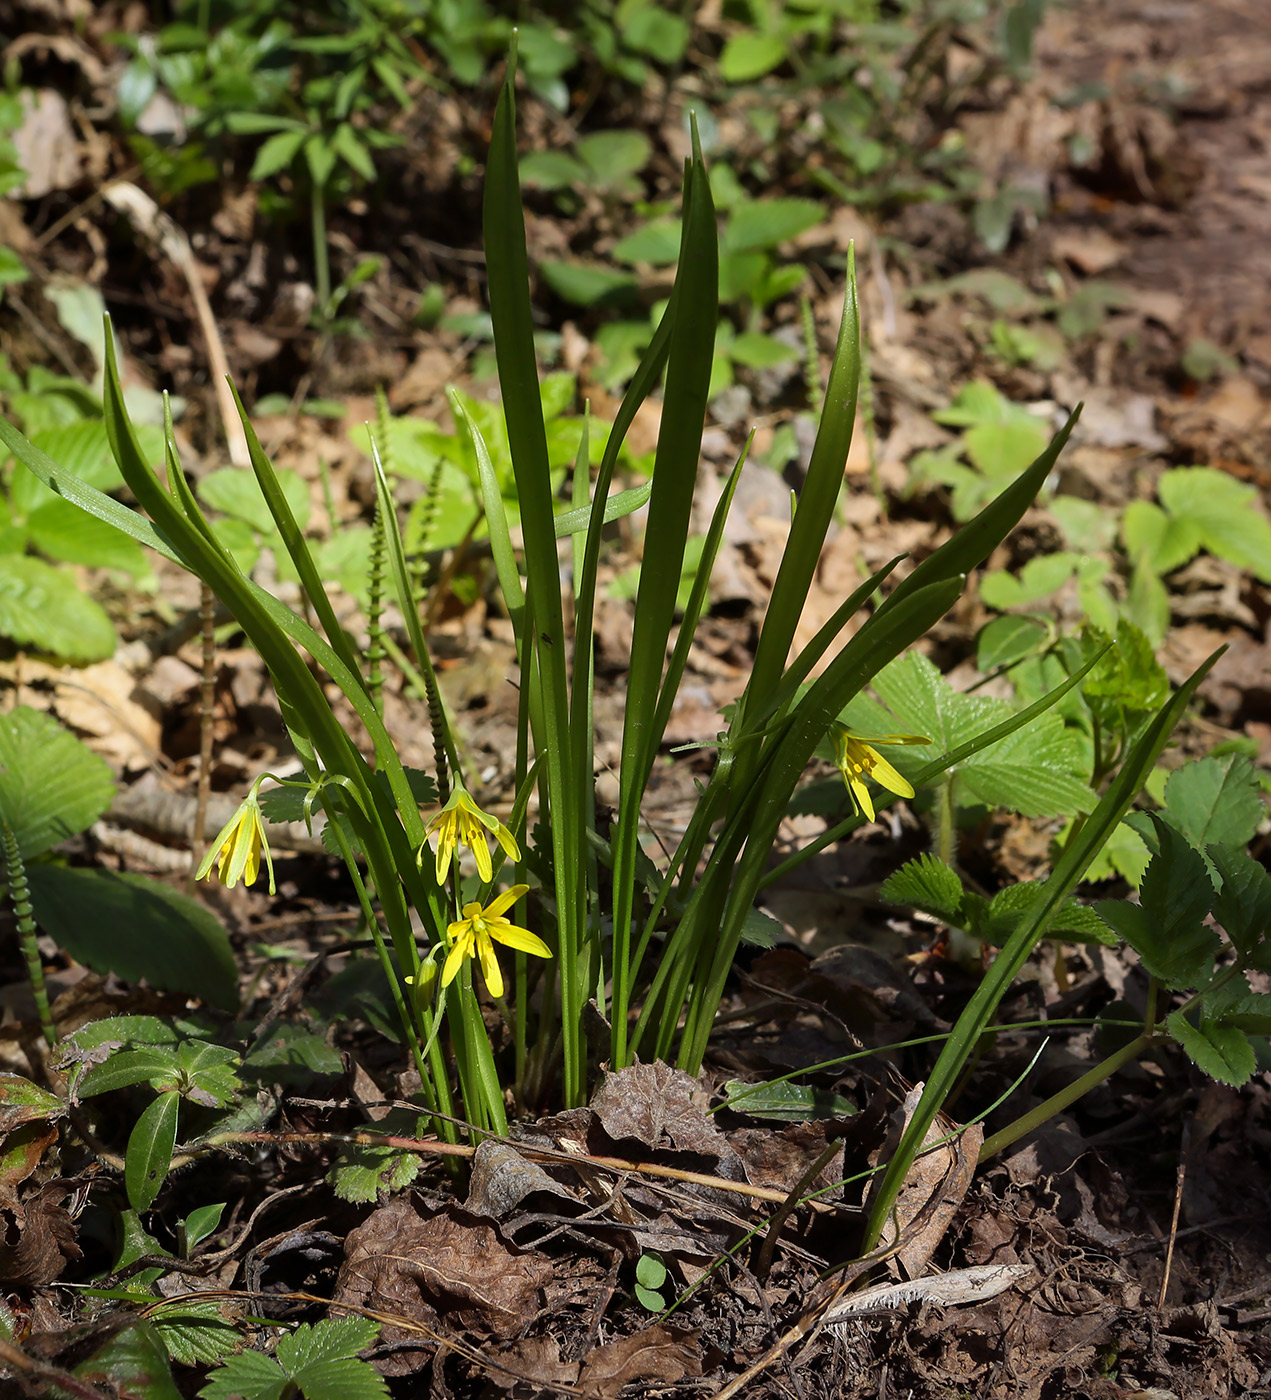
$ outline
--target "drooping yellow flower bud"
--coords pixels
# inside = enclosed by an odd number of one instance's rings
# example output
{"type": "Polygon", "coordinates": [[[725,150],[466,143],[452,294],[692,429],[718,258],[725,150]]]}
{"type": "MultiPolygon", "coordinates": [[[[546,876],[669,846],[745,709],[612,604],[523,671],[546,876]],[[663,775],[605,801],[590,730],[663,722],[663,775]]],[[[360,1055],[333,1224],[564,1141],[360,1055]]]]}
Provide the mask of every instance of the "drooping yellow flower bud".
{"type": "Polygon", "coordinates": [[[262,852],[267,866],[270,894],[276,893],[272,859],[264,829],[263,815],[257,794],[261,779],[257,779],[247,796],[210,846],[195,875],[200,880],[210,877],[215,864],[217,879],[228,888],[233,888],[241,878],[246,885],[252,885],[258,877],[262,852]]]}
{"type": "Polygon", "coordinates": [[[929,737],[913,735],[894,735],[866,738],[852,734],[845,726],[836,721],[831,725],[831,737],[834,749],[834,760],[858,809],[872,822],[876,819],[873,803],[865,778],[871,778],[887,790],[899,796],[910,798],[914,796],[913,786],[875,749],[874,745],[929,745],[932,741],[929,737]]]}
{"type": "MultiPolygon", "coordinates": [[[[512,861],[520,861],[519,848],[509,829],[495,817],[479,808],[465,789],[458,784],[442,810],[432,818],[426,829],[426,836],[437,835],[435,872],[438,885],[444,882],[457,846],[464,845],[473,851],[480,879],[484,882],[492,880],[493,868],[487,834],[491,834],[512,861]]],[[[422,848],[418,856],[422,864],[423,853],[422,848]]]]}

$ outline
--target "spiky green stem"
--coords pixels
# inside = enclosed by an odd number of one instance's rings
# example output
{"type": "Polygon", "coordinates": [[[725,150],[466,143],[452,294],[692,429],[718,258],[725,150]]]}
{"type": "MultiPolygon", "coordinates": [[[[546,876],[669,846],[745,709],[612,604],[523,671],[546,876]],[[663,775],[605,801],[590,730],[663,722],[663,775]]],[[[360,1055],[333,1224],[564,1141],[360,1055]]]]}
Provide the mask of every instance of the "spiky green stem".
{"type": "Polygon", "coordinates": [[[0,823],[9,893],[26,962],[42,1033],[50,1047],[56,1044],[58,1037],[51,1013],[46,987],[42,962],[38,948],[36,927],[29,895],[29,887],[18,841],[8,823],[0,823]]]}

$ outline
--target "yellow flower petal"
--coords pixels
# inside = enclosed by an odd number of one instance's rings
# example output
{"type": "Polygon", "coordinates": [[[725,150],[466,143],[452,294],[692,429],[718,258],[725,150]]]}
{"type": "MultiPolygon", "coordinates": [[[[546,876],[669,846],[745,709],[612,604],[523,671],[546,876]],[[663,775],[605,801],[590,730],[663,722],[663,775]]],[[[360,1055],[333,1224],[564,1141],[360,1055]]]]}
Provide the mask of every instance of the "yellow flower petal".
{"type": "Polygon", "coordinates": [[[466,958],[472,955],[473,935],[469,925],[451,925],[452,934],[455,927],[463,927],[467,932],[456,938],[447,956],[442,973],[441,984],[443,988],[449,986],[457,974],[466,958]]]}
{"type": "MultiPolygon", "coordinates": [[[[497,896],[484,911],[487,918],[500,917],[529,891],[529,885],[519,884],[510,887],[497,896]]],[[[465,917],[467,917],[467,909],[465,909],[465,917]]]]}
{"type": "Polygon", "coordinates": [[[504,945],[519,951],[550,959],[553,956],[551,950],[541,938],[526,929],[513,925],[502,919],[486,921],[491,937],[504,945]]]}
{"type": "Polygon", "coordinates": [[[870,776],[882,786],[894,794],[911,799],[915,794],[914,788],[889,762],[880,755],[875,754],[870,770],[870,776]]]}
{"type": "Polygon", "coordinates": [[[851,795],[859,810],[872,822],[876,819],[871,797],[866,783],[858,775],[843,773],[851,795]]]}
{"type": "Polygon", "coordinates": [[[503,979],[490,936],[477,936],[477,948],[483,975],[487,988],[492,996],[496,998],[502,997],[504,989],[503,979]]]}

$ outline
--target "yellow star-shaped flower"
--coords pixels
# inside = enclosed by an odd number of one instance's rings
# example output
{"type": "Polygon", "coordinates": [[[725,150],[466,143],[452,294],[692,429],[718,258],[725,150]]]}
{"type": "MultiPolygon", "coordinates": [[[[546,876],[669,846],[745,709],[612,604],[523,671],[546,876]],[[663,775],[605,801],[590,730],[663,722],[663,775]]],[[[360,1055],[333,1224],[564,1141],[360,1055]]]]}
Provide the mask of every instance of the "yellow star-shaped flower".
{"type": "Polygon", "coordinates": [[[835,722],[831,727],[835,764],[839,770],[858,809],[871,821],[877,819],[866,779],[871,778],[893,794],[908,798],[914,797],[914,787],[872,746],[877,745],[926,745],[932,742],[929,737],[913,735],[894,735],[866,738],[852,734],[842,723],[835,722]]]}
{"type": "Polygon", "coordinates": [[[464,845],[473,851],[480,879],[484,882],[492,880],[493,868],[486,832],[490,833],[511,860],[520,861],[520,853],[518,845],[508,828],[495,817],[480,809],[463,786],[457,785],[444,807],[429,823],[426,829],[426,836],[437,835],[435,871],[438,885],[444,882],[457,846],[464,845]]]}
{"type": "Polygon", "coordinates": [[[493,945],[498,942],[519,951],[549,958],[553,955],[547,945],[530,931],[511,924],[504,913],[528,891],[528,885],[514,885],[499,895],[486,907],[475,901],[464,906],[462,919],[448,925],[450,948],[442,972],[441,985],[446,988],[458,973],[465,959],[478,958],[485,983],[492,996],[497,998],[503,995],[504,983],[493,945]]]}
{"type": "Polygon", "coordinates": [[[256,781],[246,798],[212,843],[195,874],[198,880],[210,877],[215,864],[217,879],[228,888],[233,888],[241,878],[250,887],[258,878],[262,852],[267,866],[270,894],[276,893],[272,860],[264,830],[263,815],[257,795],[260,780],[256,781]]]}

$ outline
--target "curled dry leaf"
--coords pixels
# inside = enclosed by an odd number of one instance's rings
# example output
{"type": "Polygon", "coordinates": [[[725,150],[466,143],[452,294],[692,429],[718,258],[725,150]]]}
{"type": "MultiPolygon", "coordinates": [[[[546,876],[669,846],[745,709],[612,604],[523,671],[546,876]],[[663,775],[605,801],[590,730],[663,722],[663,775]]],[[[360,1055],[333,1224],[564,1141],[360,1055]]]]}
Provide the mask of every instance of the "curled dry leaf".
{"type": "MultiPolygon", "coordinates": [[[[892,1221],[883,1234],[883,1243],[891,1243],[899,1236],[904,1242],[894,1259],[910,1280],[922,1275],[972,1182],[984,1131],[977,1123],[960,1130],[943,1112],[936,1117],[924,1139],[923,1150],[916,1159],[897,1199],[892,1221]]],[[[880,1157],[885,1162],[894,1150],[921,1097],[923,1085],[918,1084],[907,1093],[899,1120],[880,1157]]]]}

